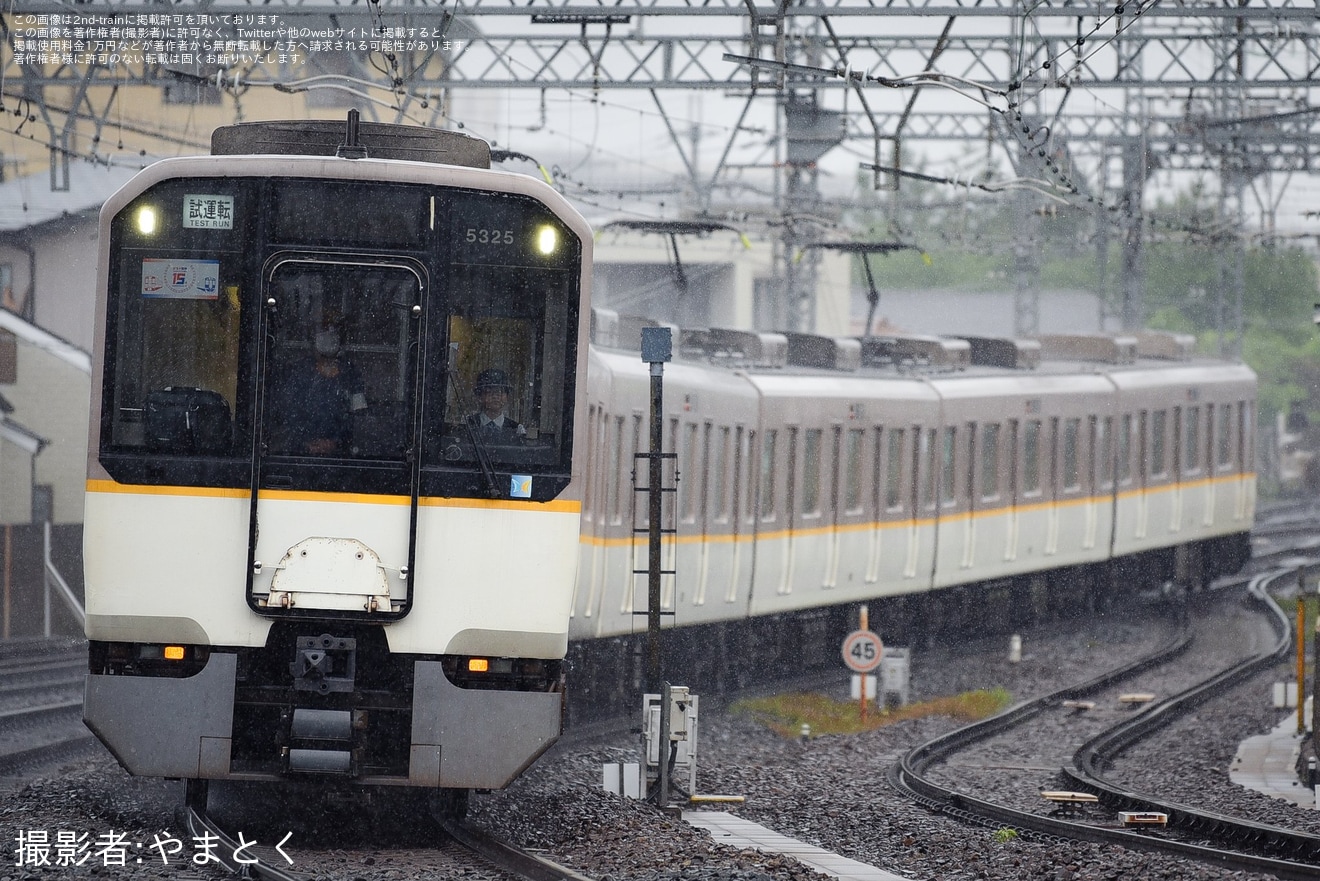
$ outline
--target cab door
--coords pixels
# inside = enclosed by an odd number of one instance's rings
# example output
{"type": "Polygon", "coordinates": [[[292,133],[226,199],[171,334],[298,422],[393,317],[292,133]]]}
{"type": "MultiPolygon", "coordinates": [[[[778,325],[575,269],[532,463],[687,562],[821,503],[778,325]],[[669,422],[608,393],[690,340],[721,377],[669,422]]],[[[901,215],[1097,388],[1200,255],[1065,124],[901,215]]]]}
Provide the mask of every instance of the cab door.
{"type": "Polygon", "coordinates": [[[269,259],[265,270],[254,398],[257,406],[252,466],[248,604],[264,615],[392,620],[407,614],[411,599],[419,482],[421,328],[426,274],[420,264],[401,258],[285,253],[269,259]]]}

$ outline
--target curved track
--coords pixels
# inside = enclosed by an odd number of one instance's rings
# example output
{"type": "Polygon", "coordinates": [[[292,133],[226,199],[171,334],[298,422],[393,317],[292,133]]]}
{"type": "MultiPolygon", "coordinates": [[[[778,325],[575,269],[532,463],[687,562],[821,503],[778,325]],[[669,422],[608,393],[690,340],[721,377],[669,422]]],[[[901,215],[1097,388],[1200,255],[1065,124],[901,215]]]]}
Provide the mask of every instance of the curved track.
{"type": "Polygon", "coordinates": [[[976,822],[1010,826],[1027,833],[1174,853],[1242,870],[1268,872],[1283,878],[1318,878],[1320,874],[1313,861],[1320,855],[1320,837],[1225,816],[1137,794],[1104,781],[1101,772],[1107,759],[1219,692],[1278,659],[1289,647],[1288,620],[1263,592],[1273,580],[1293,575],[1291,568],[1255,577],[1249,589],[1253,602],[1267,608],[1267,620],[1273,636],[1266,647],[1137,716],[1091,739],[1075,754],[1073,771],[1064,771],[1082,787],[1099,791],[1103,802],[1119,807],[1168,813],[1170,824],[1193,833],[1200,839],[1231,843],[1222,847],[1191,841],[1156,837],[1149,834],[1036,814],[977,798],[933,782],[924,772],[957,751],[1018,725],[1065,700],[1077,700],[1130,677],[1148,667],[1170,660],[1189,646],[1185,635],[1131,664],[1110,671],[1090,681],[1020,705],[992,719],[953,731],[910,750],[889,772],[893,786],[933,810],[954,814],[976,822]]]}

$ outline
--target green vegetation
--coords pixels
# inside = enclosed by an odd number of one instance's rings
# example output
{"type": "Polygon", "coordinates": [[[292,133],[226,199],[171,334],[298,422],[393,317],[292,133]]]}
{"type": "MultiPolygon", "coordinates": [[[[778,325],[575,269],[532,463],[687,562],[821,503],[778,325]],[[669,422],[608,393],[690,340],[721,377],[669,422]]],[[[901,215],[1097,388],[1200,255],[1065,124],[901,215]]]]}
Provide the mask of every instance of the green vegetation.
{"type": "Polygon", "coordinates": [[[734,712],[747,715],[786,738],[799,738],[804,724],[810,726],[811,736],[852,734],[875,729],[900,721],[935,716],[948,716],[965,721],[974,721],[992,716],[1009,706],[1012,696],[1003,688],[991,690],[973,691],[897,708],[885,709],[870,703],[866,720],[861,720],[861,707],[858,701],[842,702],[817,693],[791,693],[736,702],[731,708],[734,712]]]}
{"type": "Polygon", "coordinates": [[[1011,827],[1001,827],[994,832],[993,838],[997,844],[1006,844],[1015,840],[1019,837],[1017,830],[1011,827]]]}

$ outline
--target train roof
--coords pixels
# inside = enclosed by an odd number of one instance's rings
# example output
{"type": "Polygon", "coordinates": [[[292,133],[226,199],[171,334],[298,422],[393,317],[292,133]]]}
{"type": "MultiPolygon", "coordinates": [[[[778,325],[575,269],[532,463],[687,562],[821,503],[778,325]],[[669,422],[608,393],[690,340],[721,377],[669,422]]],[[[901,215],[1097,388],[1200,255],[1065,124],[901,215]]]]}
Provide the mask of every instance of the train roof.
{"type": "MultiPolygon", "coordinates": [[[[1194,355],[1194,339],[1187,335],[1148,331],[1132,334],[1049,335],[1030,339],[951,337],[923,335],[892,335],[864,338],[819,336],[797,333],[768,333],[710,328],[689,330],[672,326],[674,361],[743,373],[757,378],[777,376],[937,381],[979,378],[1073,377],[1089,374],[1108,377],[1120,386],[1139,388],[1152,383],[1254,380],[1254,373],[1243,363],[1194,355]]],[[[596,347],[624,354],[641,350],[625,343],[639,338],[639,326],[656,326],[657,322],[616,316],[606,310],[593,309],[592,340],[596,347]]]]}

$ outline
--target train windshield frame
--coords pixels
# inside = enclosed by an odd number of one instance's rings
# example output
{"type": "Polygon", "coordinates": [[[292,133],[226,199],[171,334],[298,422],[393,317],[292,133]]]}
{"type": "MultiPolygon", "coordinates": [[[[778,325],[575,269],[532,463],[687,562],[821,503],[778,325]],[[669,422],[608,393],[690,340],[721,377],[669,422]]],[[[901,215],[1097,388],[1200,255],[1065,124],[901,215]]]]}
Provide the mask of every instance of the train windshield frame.
{"type": "Polygon", "coordinates": [[[307,178],[171,178],[146,189],[112,219],[99,459],[113,478],[124,483],[247,489],[255,473],[278,472],[275,487],[299,490],[548,501],[560,495],[570,480],[583,244],[553,211],[531,196],[428,184],[307,178]],[[501,436],[479,433],[482,389],[495,377],[507,391],[501,436]],[[339,361],[336,415],[309,405],[310,391],[328,383],[319,368],[332,348],[339,361]],[[334,444],[308,443],[315,422],[335,428],[334,444]]]}

